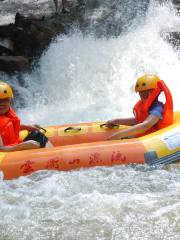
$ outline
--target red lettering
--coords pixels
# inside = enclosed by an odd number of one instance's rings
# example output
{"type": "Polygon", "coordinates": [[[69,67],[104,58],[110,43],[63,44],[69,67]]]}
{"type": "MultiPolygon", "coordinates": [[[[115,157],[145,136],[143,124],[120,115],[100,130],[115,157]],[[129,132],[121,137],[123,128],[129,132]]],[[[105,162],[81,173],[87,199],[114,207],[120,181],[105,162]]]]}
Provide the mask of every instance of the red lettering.
{"type": "Polygon", "coordinates": [[[111,161],[113,163],[125,163],[126,161],[126,156],[124,155],[119,151],[114,151],[112,152],[111,161]]]}
{"type": "Polygon", "coordinates": [[[89,164],[91,165],[95,165],[102,162],[101,158],[100,153],[96,152],[91,154],[90,153],[90,157],[89,164]]]}
{"type": "Polygon", "coordinates": [[[32,164],[34,164],[34,162],[30,160],[26,160],[24,164],[21,165],[20,169],[21,169],[24,171],[22,172],[26,174],[34,172],[34,169],[32,168],[32,164]]]}
{"type": "Polygon", "coordinates": [[[47,161],[47,163],[46,168],[49,169],[59,169],[60,159],[57,157],[54,158],[47,161]]]}
{"type": "Polygon", "coordinates": [[[72,165],[79,164],[80,163],[80,159],[74,159],[70,161],[69,160],[69,164],[74,164],[72,165]]]}

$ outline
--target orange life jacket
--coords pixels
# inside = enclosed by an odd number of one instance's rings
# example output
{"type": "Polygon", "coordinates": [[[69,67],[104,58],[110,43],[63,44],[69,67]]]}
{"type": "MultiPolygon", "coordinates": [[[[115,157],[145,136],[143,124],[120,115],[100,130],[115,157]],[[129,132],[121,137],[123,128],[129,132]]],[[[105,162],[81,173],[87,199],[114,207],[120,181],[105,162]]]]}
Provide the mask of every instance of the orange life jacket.
{"type": "Polygon", "coordinates": [[[147,131],[148,133],[151,132],[161,129],[170,125],[173,123],[173,102],[172,97],[170,91],[164,82],[164,81],[160,80],[162,81],[157,82],[157,88],[153,90],[151,94],[150,94],[145,102],[144,102],[141,100],[138,101],[134,107],[133,110],[134,115],[136,119],[137,123],[142,123],[149,115],[149,111],[152,105],[156,99],[157,99],[161,92],[164,92],[166,100],[165,104],[164,105],[163,115],[163,119],[159,120],[158,123],[149,130],[147,131]]]}
{"type": "Polygon", "coordinates": [[[20,120],[12,108],[10,108],[8,112],[4,115],[0,115],[0,133],[4,146],[16,144],[20,142],[19,140],[20,124],[20,120]]]}

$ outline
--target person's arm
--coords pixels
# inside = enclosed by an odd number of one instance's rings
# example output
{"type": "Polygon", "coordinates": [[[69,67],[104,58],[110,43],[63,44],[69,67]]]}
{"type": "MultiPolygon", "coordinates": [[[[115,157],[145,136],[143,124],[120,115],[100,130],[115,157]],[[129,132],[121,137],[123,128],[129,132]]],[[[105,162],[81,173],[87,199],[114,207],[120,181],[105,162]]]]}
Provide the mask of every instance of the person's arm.
{"type": "Polygon", "coordinates": [[[131,117],[133,118],[122,118],[110,120],[106,122],[107,127],[112,128],[114,124],[115,125],[125,125],[132,126],[136,124],[137,123],[135,118],[131,117]]]}
{"type": "Polygon", "coordinates": [[[35,126],[31,125],[27,125],[21,124],[20,126],[20,130],[24,130],[33,131],[38,130],[40,129],[35,126]]]}
{"type": "Polygon", "coordinates": [[[3,145],[3,143],[1,135],[0,136],[0,147],[4,146],[3,145]]]}
{"type": "Polygon", "coordinates": [[[19,151],[23,150],[34,149],[40,148],[40,144],[37,142],[32,140],[30,141],[24,142],[10,146],[4,146],[1,135],[0,137],[0,151],[3,152],[19,151]]]}
{"type": "Polygon", "coordinates": [[[19,151],[32,149],[36,149],[40,148],[40,144],[38,142],[31,140],[29,141],[20,143],[15,145],[9,146],[5,146],[1,145],[0,147],[0,151],[3,152],[8,152],[19,151]]]}
{"type": "Polygon", "coordinates": [[[116,140],[121,139],[127,137],[133,137],[139,134],[143,134],[144,133],[156,124],[159,120],[159,118],[158,117],[153,115],[149,115],[145,120],[143,123],[137,124],[127,129],[120,131],[119,132],[114,134],[107,139],[110,140],[116,140]]]}

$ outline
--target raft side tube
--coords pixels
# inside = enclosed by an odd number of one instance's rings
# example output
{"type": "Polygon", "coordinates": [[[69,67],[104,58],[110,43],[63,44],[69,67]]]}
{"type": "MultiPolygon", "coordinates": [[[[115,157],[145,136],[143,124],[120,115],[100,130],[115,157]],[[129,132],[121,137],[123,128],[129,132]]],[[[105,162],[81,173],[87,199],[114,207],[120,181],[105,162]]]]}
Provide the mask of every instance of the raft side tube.
{"type": "Polygon", "coordinates": [[[144,154],[146,150],[142,143],[137,139],[132,139],[134,140],[107,141],[79,144],[42,149],[28,150],[16,152],[12,152],[6,153],[4,157],[1,161],[0,166],[1,171],[3,171],[5,180],[6,179],[18,178],[16,177],[28,175],[36,171],[43,170],[51,170],[68,171],[73,169],[88,168],[98,166],[110,166],[122,164],[129,164],[133,163],[138,164],[144,164],[144,154]]]}

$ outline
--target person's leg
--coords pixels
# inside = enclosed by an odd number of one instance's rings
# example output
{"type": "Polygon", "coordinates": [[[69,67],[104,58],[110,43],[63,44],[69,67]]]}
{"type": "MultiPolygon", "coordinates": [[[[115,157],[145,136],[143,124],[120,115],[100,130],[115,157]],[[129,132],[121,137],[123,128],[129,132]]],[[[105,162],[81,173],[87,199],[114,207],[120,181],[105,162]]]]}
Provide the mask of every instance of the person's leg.
{"type": "Polygon", "coordinates": [[[8,146],[4,146],[0,147],[0,151],[3,152],[7,152],[20,151],[25,150],[36,149],[40,148],[40,144],[37,142],[32,140],[28,140],[30,141],[20,143],[18,144],[8,146]]]}

